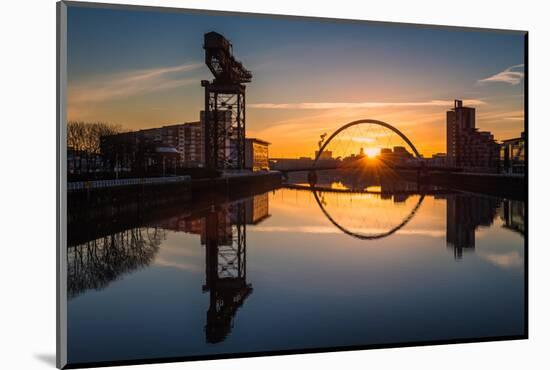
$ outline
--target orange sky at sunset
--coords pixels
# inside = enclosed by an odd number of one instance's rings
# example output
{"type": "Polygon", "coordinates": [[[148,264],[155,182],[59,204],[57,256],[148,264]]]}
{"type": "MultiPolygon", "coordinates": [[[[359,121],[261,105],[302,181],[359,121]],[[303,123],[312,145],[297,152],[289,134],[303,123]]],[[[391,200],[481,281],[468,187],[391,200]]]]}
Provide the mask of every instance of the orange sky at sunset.
{"type": "Polygon", "coordinates": [[[254,74],[251,83],[247,85],[246,136],[270,141],[270,157],[286,157],[313,156],[321,133],[330,134],[343,124],[360,119],[373,119],[387,122],[402,131],[425,157],[445,151],[446,111],[452,108],[454,99],[463,99],[466,105],[476,107],[477,128],[492,132],[496,140],[518,137],[524,129],[524,35],[517,32],[497,32],[361,22],[346,23],[296,19],[240,17],[229,15],[219,16],[98,10],[71,9],[68,27],[68,79],[67,112],[69,120],[109,122],[133,130],[186,122],[197,121],[204,104],[204,91],[199,81],[213,78],[204,61],[203,34],[214,29],[232,41],[234,54],[254,74]]]}

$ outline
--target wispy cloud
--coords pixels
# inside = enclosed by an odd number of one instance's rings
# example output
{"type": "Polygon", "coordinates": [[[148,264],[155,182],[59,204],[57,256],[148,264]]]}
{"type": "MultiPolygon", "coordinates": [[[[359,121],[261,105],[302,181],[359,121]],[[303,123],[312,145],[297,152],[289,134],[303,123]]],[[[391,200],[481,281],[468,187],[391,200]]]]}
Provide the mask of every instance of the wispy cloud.
{"type": "MultiPolygon", "coordinates": [[[[398,107],[447,107],[452,106],[454,102],[451,100],[429,100],[431,101],[411,102],[320,102],[286,103],[263,103],[249,104],[248,108],[265,109],[356,109],[375,108],[398,107]]],[[[484,105],[485,101],[472,99],[463,101],[467,105],[484,105]]]]}
{"type": "Polygon", "coordinates": [[[519,64],[507,68],[503,71],[491,76],[477,81],[478,84],[484,84],[498,82],[506,83],[512,85],[516,85],[520,83],[524,76],[524,64],[519,64]]]}
{"type": "Polygon", "coordinates": [[[158,266],[178,269],[183,271],[194,272],[202,272],[203,270],[199,265],[195,265],[191,263],[183,263],[166,259],[159,257],[157,257],[154,262],[154,264],[158,266]]]}
{"type": "Polygon", "coordinates": [[[102,77],[98,79],[89,79],[69,86],[68,97],[69,105],[73,104],[94,103],[113,100],[150,92],[164,90],[178,87],[194,83],[197,83],[197,78],[189,78],[189,73],[203,66],[199,63],[191,63],[176,66],[153,68],[113,74],[102,77]]]}
{"type": "Polygon", "coordinates": [[[516,251],[505,253],[493,253],[481,254],[482,257],[488,261],[500,267],[505,268],[517,268],[523,266],[523,257],[516,251]]]}
{"type": "Polygon", "coordinates": [[[523,122],[524,121],[524,117],[522,116],[518,116],[516,117],[505,117],[502,119],[513,121],[519,121],[523,122]]]}

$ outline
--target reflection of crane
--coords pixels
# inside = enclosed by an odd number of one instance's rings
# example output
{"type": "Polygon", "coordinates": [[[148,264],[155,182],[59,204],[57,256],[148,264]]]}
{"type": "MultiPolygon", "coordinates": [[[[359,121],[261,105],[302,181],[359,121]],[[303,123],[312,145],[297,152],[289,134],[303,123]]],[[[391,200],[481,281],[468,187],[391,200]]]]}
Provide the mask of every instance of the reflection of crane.
{"type": "Polygon", "coordinates": [[[240,202],[226,207],[212,209],[203,220],[205,224],[203,238],[203,242],[206,247],[206,280],[203,290],[210,292],[210,304],[207,314],[206,336],[209,343],[217,343],[223,341],[231,331],[232,325],[232,320],[238,309],[252,292],[252,286],[246,282],[246,241],[245,208],[244,202],[240,202]]]}
{"type": "Polygon", "coordinates": [[[238,61],[233,56],[231,43],[220,34],[215,32],[209,32],[204,35],[205,62],[215,78],[212,82],[206,80],[200,81],[205,90],[205,104],[203,120],[204,124],[204,138],[205,160],[206,167],[212,169],[244,169],[245,111],[245,83],[251,82],[252,74],[238,61]]]}

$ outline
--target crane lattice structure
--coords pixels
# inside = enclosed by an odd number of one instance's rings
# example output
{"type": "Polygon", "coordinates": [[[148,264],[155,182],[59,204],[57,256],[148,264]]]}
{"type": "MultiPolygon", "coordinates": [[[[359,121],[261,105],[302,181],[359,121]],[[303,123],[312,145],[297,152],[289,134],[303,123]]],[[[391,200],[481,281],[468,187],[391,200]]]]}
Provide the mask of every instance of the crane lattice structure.
{"type": "Polygon", "coordinates": [[[204,227],[203,242],[206,248],[206,280],[202,290],[210,292],[210,302],[207,314],[207,323],[205,328],[206,338],[209,343],[217,343],[223,341],[231,331],[233,323],[233,318],[246,299],[252,292],[252,286],[247,282],[246,271],[246,213],[244,201],[211,209],[204,219],[204,227]]]}
{"type": "Polygon", "coordinates": [[[214,76],[214,81],[202,80],[201,84],[205,89],[205,106],[203,115],[201,119],[204,123],[204,151],[206,167],[212,169],[244,169],[245,125],[245,83],[251,82],[252,74],[239,61],[234,58],[232,51],[232,44],[220,34],[215,32],[209,32],[204,35],[205,62],[214,76]]]}

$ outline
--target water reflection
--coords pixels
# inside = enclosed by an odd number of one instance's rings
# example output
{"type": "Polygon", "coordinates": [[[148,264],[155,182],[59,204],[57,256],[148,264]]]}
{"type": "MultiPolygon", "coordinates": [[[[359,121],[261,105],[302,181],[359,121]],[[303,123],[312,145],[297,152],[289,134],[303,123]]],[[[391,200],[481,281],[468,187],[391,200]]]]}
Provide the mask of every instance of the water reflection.
{"type": "Polygon", "coordinates": [[[208,342],[215,343],[223,341],[231,330],[232,320],[238,309],[252,292],[252,286],[246,280],[246,238],[245,209],[242,201],[217,208],[213,207],[203,220],[203,230],[200,243],[206,247],[206,279],[202,290],[210,293],[210,302],[207,314],[206,337],[208,342]]]}
{"type": "Polygon", "coordinates": [[[166,237],[166,231],[181,232],[200,235],[200,244],[205,247],[205,282],[201,290],[209,293],[210,299],[205,329],[207,342],[216,343],[223,341],[231,331],[233,317],[253,290],[252,285],[246,280],[246,224],[257,225],[269,217],[269,203],[268,192],[241,200],[211,205],[205,209],[186,210],[180,214],[158,221],[154,225],[146,227],[137,227],[89,241],[69,248],[68,255],[68,295],[69,300],[90,289],[100,290],[126,273],[148,266],[153,261],[161,243],[166,237]]]}
{"type": "Polygon", "coordinates": [[[269,204],[268,193],[250,197],[244,200],[222,204],[214,204],[200,217],[173,217],[163,223],[163,228],[173,231],[179,231],[200,235],[201,245],[205,247],[205,282],[202,288],[203,292],[209,292],[210,302],[207,314],[207,323],[205,329],[207,342],[216,343],[224,340],[231,331],[233,318],[246,299],[253,291],[252,285],[246,281],[246,224],[256,225],[269,217],[269,204]]]}
{"type": "Polygon", "coordinates": [[[500,218],[504,221],[504,227],[508,229],[516,232],[523,236],[525,231],[525,203],[521,201],[511,200],[503,203],[503,204],[499,211],[500,218]]]}
{"type": "MultiPolygon", "coordinates": [[[[471,251],[475,249],[475,231],[481,226],[488,227],[492,225],[496,215],[498,206],[502,203],[499,199],[488,197],[483,197],[470,194],[453,194],[451,195],[446,195],[447,205],[447,223],[446,238],[448,247],[453,248],[455,259],[461,259],[464,251],[471,251]]],[[[502,201],[503,207],[511,202],[509,201],[502,201]]]]}
{"type": "Polygon", "coordinates": [[[161,243],[165,236],[165,231],[157,227],[137,227],[86,242],[68,249],[67,260],[68,277],[67,284],[67,290],[68,298],[71,299],[90,289],[99,290],[103,289],[111,282],[117,279],[126,273],[147,266],[153,261],[161,243]]]}
{"type": "MultiPolygon", "coordinates": [[[[355,266],[354,260],[370,247],[375,252],[367,252],[370,258],[380,258],[376,253],[386,248],[399,248],[401,255],[409,240],[412,248],[421,253],[428,261],[419,271],[450,261],[457,266],[469,263],[463,253],[475,250],[480,229],[491,228],[494,223],[521,236],[524,231],[524,207],[522,202],[447,191],[443,189],[421,187],[407,183],[386,182],[376,184],[370,181],[349,183],[341,176],[318,182],[315,188],[299,183],[288,188],[229,200],[215,195],[206,198],[199,204],[188,204],[175,207],[168,212],[140,212],[148,216],[125,221],[126,229],[104,235],[74,234],[73,240],[91,239],[70,247],[68,253],[68,297],[73,302],[90,291],[109,290],[109,284],[125,276],[155,265],[165,269],[171,265],[159,261],[170,235],[189,235],[194,244],[174,246],[183,249],[199,247],[204,254],[199,264],[189,258],[188,263],[201,269],[202,283],[192,283],[208,302],[201,309],[202,336],[202,342],[220,346],[236,334],[238,340],[244,340],[243,333],[235,334],[235,319],[240,311],[239,326],[259,315],[257,304],[252,309],[256,316],[243,314],[242,307],[248,307],[255,296],[263,302],[272,294],[264,282],[258,286],[258,275],[247,275],[247,247],[261,254],[270,252],[269,264],[293,274],[285,264],[293,264],[283,254],[292,250],[307,255],[306,261],[316,261],[319,257],[315,249],[333,238],[331,262],[349,261],[348,266],[355,266]],[[449,254],[435,262],[418,247],[424,243],[436,246],[439,251],[448,247],[462,264],[455,264],[449,254]],[[249,247],[250,230],[255,243],[249,247]],[[277,244],[277,250],[267,246],[277,244]],[[295,202],[284,201],[294,198],[295,202]]],[[[499,266],[520,266],[523,256],[520,249],[497,250],[501,234],[496,234],[491,237],[496,241],[490,248],[482,249],[478,256],[499,266]]],[[[365,293],[359,287],[363,284],[370,284],[372,277],[363,279],[360,274],[369,274],[364,267],[349,271],[347,266],[318,284],[338,284],[340,274],[350,289],[365,293]]],[[[303,261],[298,274],[311,274],[310,267],[303,261]]],[[[383,262],[390,266],[401,259],[398,253],[383,262]]],[[[285,315],[308,305],[294,297],[298,302],[285,315]]],[[[409,293],[392,289],[386,294],[407,297],[409,293]]],[[[265,268],[257,256],[251,263],[258,269],[265,268]]],[[[407,263],[414,267],[417,261],[411,254],[407,263]]],[[[169,284],[178,286],[182,281],[170,280],[169,284]]],[[[407,270],[403,266],[392,266],[397,271],[407,270]]],[[[330,297],[330,291],[324,291],[323,296],[330,297]]],[[[111,220],[109,213],[103,223],[111,220]]],[[[370,260],[358,258],[365,264],[370,260]]],[[[273,312],[274,320],[280,313],[273,312]]]]}
{"type": "Polygon", "coordinates": [[[362,192],[356,191],[347,191],[343,189],[336,190],[312,187],[311,190],[318,205],[323,213],[332,224],[344,233],[353,237],[363,240],[371,240],[385,238],[396,232],[405,226],[414,216],[422,204],[425,194],[421,194],[415,204],[409,210],[405,211],[403,217],[387,216],[386,210],[390,210],[382,204],[390,202],[399,203],[404,203],[411,194],[380,192],[370,190],[362,192]],[[365,214],[357,215],[357,212],[350,212],[346,204],[352,207],[363,210],[365,214]],[[336,206],[330,207],[330,201],[336,201],[336,206]],[[375,208],[379,208],[385,213],[375,212],[375,208]],[[344,194],[348,196],[348,199],[340,199],[344,194]],[[348,222],[343,222],[341,218],[346,218],[348,222]],[[340,214],[340,218],[333,215],[336,213],[340,214]],[[339,211],[334,211],[335,207],[339,211]],[[340,207],[343,202],[344,206],[340,207]]]}

